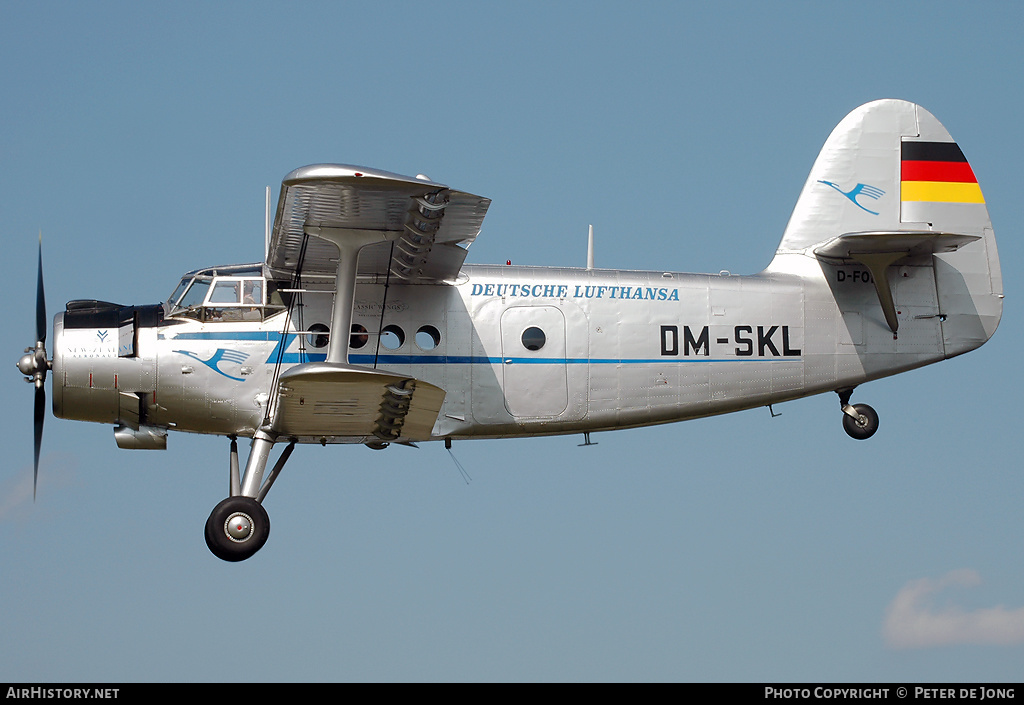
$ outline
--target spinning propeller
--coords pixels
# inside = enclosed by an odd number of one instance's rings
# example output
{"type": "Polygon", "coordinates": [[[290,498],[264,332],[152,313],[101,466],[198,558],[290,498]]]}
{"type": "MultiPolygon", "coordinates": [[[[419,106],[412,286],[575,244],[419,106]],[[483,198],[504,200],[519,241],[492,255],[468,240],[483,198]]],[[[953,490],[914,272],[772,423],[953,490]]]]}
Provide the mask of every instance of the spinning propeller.
{"type": "Polygon", "coordinates": [[[41,232],[40,232],[37,283],[36,318],[36,342],[34,348],[27,348],[17,364],[18,369],[26,376],[26,381],[35,384],[34,425],[34,457],[33,498],[35,499],[38,476],[39,460],[45,411],[46,397],[44,384],[47,371],[51,367],[47,358],[45,346],[47,326],[42,266],[41,232]]]}

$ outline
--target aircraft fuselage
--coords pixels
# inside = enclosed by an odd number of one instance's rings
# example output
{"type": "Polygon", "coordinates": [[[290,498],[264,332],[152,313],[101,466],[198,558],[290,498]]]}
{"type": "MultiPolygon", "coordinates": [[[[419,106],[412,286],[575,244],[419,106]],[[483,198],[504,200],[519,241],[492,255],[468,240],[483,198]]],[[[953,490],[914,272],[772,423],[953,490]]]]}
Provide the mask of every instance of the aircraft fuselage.
{"type": "MultiPolygon", "coordinates": [[[[740,276],[512,266],[465,266],[460,280],[449,285],[420,286],[362,282],[356,287],[353,326],[348,361],[352,365],[401,373],[447,390],[433,438],[504,437],[596,431],[675,421],[770,404],[847,387],[947,357],[931,260],[902,267],[895,294],[902,323],[897,337],[887,328],[866,268],[828,265],[797,256],[793,266],[804,271],[740,276]]],[[[201,433],[250,436],[263,424],[274,376],[296,364],[325,359],[327,337],[314,334],[329,327],[333,295],[311,284],[302,295],[301,315],[288,319],[283,312],[258,320],[204,320],[156,317],[152,310],[130,323],[125,314],[93,318],[60,313],[56,319],[54,412],[60,416],[104,423],[154,426],[201,433]]],[[[360,437],[328,437],[327,442],[366,442],[360,437]]]]}

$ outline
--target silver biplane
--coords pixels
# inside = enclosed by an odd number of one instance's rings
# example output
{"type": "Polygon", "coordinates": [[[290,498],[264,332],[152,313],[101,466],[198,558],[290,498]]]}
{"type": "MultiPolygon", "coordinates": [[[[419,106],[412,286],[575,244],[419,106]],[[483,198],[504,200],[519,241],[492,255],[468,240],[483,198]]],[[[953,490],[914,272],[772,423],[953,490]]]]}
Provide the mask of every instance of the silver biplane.
{"type": "Polygon", "coordinates": [[[765,406],[823,392],[837,392],[844,429],[856,439],[875,433],[879,419],[869,405],[850,403],[856,385],[969,352],[991,338],[1000,320],[1003,294],[996,244],[982,192],[959,147],[933,115],[908,101],[882,100],[855,109],[830,135],[812,169],[773,260],[763,272],[749,276],[464,264],[468,247],[480,231],[490,200],[428,180],[359,167],[323,164],[296,169],[283,182],[264,262],[189,271],[162,304],[127,306],[93,300],[72,300],[53,321],[52,359],[47,359],[41,256],[37,300],[37,342],[17,364],[35,387],[35,473],[37,477],[47,373],[52,372],[52,409],[57,417],[112,424],[120,448],[165,449],[168,430],[221,435],[230,438],[229,496],[217,505],[206,524],[207,546],[221,559],[238,562],[252,556],[267,540],[270,522],[262,503],[297,443],[358,443],[377,449],[425,441],[583,433],[658,424],[765,406]],[[252,439],[244,473],[239,470],[237,438],[252,439]],[[275,444],[286,446],[268,473],[267,468],[275,444]]]}

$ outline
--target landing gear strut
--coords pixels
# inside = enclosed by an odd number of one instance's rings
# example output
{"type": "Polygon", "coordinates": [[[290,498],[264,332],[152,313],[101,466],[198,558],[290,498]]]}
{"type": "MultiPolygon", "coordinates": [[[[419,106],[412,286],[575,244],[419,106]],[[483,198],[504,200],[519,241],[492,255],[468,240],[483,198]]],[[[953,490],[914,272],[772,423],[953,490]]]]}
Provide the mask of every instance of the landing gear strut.
{"type": "Polygon", "coordinates": [[[850,405],[850,399],[853,389],[837,390],[843,414],[843,428],[849,436],[857,440],[865,440],[869,438],[877,431],[879,424],[878,415],[872,407],[866,404],[850,405]]]}
{"type": "Polygon", "coordinates": [[[262,432],[255,433],[246,468],[244,478],[239,478],[237,444],[235,439],[231,440],[229,497],[215,507],[206,523],[205,532],[206,543],[213,554],[222,560],[234,562],[245,560],[255,554],[266,542],[269,536],[270,526],[269,516],[263,507],[262,502],[294,448],[295,440],[290,442],[273,468],[268,478],[263,482],[264,470],[276,437],[262,432]]]}

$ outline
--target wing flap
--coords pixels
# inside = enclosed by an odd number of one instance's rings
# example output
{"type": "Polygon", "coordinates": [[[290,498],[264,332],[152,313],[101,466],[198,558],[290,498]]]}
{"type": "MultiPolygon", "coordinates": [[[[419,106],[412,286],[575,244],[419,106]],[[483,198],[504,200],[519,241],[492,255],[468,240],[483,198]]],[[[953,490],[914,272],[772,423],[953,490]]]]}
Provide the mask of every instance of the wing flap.
{"type": "Polygon", "coordinates": [[[304,439],[320,438],[403,442],[429,439],[445,397],[445,391],[424,381],[393,373],[337,363],[316,362],[297,365],[282,373],[278,387],[279,394],[273,430],[283,435],[304,439]]]}

